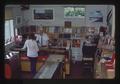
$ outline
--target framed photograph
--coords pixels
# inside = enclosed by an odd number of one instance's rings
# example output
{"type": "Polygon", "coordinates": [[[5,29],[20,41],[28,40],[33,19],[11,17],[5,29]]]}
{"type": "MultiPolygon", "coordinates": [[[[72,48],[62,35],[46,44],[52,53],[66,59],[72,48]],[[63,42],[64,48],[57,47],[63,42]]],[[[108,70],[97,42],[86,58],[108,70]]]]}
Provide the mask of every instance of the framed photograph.
{"type": "Polygon", "coordinates": [[[34,20],[53,20],[53,9],[34,9],[33,12],[33,16],[34,20]]]}
{"type": "Polygon", "coordinates": [[[95,12],[91,12],[89,16],[89,20],[92,22],[103,22],[103,15],[101,11],[93,11],[95,12]]]}

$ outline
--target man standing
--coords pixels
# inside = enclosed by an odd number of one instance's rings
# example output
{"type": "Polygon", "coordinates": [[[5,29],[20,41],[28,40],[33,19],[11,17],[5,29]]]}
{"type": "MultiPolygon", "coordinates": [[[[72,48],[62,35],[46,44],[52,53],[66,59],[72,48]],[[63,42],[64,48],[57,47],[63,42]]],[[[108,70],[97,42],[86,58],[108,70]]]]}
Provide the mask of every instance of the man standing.
{"type": "Polygon", "coordinates": [[[48,42],[49,38],[47,34],[42,30],[44,29],[39,29],[41,30],[37,33],[39,34],[34,35],[36,36],[36,40],[39,46],[42,47],[47,47],[48,46],[48,42]]]}
{"type": "MultiPolygon", "coordinates": [[[[39,29],[41,30],[37,32],[39,33],[34,36],[36,36],[36,40],[38,44],[38,46],[42,48],[43,47],[48,47],[48,42],[49,38],[47,34],[42,30],[44,29],[39,29]]],[[[48,56],[48,53],[46,51],[42,50],[43,51],[39,52],[39,55],[42,56],[48,56]]]]}

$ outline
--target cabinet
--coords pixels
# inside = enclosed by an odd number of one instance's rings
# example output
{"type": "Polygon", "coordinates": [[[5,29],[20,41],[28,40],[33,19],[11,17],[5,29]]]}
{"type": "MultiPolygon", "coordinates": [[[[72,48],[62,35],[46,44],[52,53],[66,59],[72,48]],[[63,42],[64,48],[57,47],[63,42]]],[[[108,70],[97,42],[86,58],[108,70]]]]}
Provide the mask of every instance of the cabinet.
{"type": "Polygon", "coordinates": [[[11,53],[11,57],[8,52],[7,54],[6,52],[7,57],[8,56],[10,57],[5,59],[5,64],[8,64],[10,67],[11,71],[11,75],[12,79],[18,79],[22,76],[21,75],[20,69],[21,71],[20,66],[20,60],[18,52],[17,54],[14,54],[10,52],[11,53]]]}

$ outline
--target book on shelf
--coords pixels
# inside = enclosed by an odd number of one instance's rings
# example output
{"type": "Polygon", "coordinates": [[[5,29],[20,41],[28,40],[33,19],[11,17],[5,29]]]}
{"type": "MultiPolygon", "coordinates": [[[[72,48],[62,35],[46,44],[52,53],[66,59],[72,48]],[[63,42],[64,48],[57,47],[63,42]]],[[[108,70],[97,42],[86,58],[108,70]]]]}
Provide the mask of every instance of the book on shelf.
{"type": "Polygon", "coordinates": [[[76,28],[72,28],[72,33],[77,33],[77,29],[76,28]]]}
{"type": "Polygon", "coordinates": [[[60,31],[60,27],[59,26],[55,26],[54,29],[54,33],[59,33],[60,31]]]}
{"type": "Polygon", "coordinates": [[[64,31],[64,33],[72,33],[72,29],[70,28],[65,28],[64,31]]]}
{"type": "Polygon", "coordinates": [[[50,33],[54,33],[54,27],[49,27],[49,31],[50,33]]]}
{"type": "Polygon", "coordinates": [[[72,42],[72,47],[80,47],[80,39],[73,39],[72,42]]]}

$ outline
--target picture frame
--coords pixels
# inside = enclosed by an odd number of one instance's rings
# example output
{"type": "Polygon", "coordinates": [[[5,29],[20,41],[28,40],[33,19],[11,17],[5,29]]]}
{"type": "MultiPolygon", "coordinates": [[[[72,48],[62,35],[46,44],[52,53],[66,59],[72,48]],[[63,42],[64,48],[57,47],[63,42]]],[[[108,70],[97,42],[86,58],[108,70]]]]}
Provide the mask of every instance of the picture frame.
{"type": "Polygon", "coordinates": [[[36,20],[53,20],[54,19],[54,15],[53,10],[52,8],[46,8],[44,9],[33,9],[33,19],[36,20]]]}
{"type": "Polygon", "coordinates": [[[90,22],[103,22],[103,15],[101,11],[99,10],[95,11],[90,12],[89,17],[90,22]]]}

